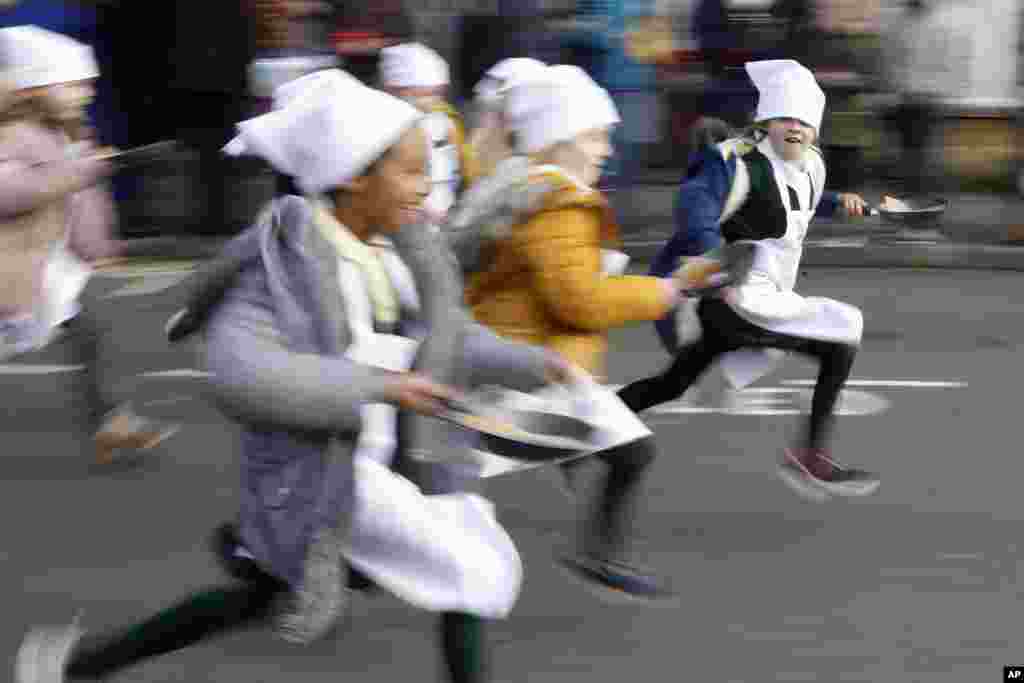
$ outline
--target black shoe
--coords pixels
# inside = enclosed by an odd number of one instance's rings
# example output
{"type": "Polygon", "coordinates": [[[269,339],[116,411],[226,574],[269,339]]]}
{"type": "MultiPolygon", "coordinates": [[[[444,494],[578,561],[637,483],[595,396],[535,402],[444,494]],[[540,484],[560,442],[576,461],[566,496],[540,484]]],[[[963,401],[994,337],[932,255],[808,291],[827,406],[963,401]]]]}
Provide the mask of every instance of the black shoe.
{"type": "Polygon", "coordinates": [[[378,591],[378,586],[366,575],[354,568],[350,566],[347,586],[350,590],[365,593],[372,593],[378,591]]]}
{"type": "Polygon", "coordinates": [[[233,523],[223,523],[216,528],[210,538],[210,547],[221,568],[230,576],[245,581],[259,580],[265,578],[266,574],[245,550],[239,535],[237,525],[233,523]]]}
{"type": "Polygon", "coordinates": [[[558,562],[571,576],[591,589],[595,589],[599,597],[619,602],[626,601],[637,601],[653,604],[672,604],[678,601],[678,595],[656,577],[624,562],[600,559],[584,554],[579,554],[563,558],[558,562]]]}

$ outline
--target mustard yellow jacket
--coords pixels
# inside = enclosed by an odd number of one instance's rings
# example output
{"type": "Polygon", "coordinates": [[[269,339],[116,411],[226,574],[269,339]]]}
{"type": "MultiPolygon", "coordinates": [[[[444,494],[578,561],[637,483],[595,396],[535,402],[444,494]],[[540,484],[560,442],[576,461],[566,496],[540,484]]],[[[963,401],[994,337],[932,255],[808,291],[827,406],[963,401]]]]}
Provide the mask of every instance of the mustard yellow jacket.
{"type": "Polygon", "coordinates": [[[605,276],[602,270],[602,248],[618,246],[618,229],[606,200],[598,191],[583,188],[558,172],[549,171],[538,176],[555,187],[539,204],[539,209],[513,228],[507,236],[490,244],[486,268],[469,276],[465,296],[475,318],[501,336],[553,349],[597,377],[604,377],[608,330],[628,323],[660,319],[670,310],[658,279],[642,276],[605,276]]]}

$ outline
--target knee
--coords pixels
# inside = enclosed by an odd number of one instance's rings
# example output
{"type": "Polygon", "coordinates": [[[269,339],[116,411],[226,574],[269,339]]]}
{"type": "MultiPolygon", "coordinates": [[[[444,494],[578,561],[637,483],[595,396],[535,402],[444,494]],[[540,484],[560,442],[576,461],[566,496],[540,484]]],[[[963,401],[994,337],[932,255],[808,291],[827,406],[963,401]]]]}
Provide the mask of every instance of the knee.
{"type": "Polygon", "coordinates": [[[652,436],[618,446],[603,452],[601,456],[602,461],[613,469],[632,472],[640,472],[649,467],[656,457],[656,446],[654,437],[652,436]]]}

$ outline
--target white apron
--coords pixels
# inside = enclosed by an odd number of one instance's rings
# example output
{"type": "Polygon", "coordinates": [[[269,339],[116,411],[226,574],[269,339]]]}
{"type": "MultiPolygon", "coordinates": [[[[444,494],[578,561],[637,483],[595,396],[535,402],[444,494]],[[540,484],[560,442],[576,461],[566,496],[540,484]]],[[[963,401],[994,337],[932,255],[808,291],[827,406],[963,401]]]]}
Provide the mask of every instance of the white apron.
{"type": "MultiPolygon", "coordinates": [[[[601,385],[580,369],[579,376],[573,387],[554,386],[545,388],[531,394],[512,391],[503,391],[499,405],[514,409],[537,409],[571,416],[586,420],[598,426],[591,448],[577,457],[585,457],[600,451],[635,441],[652,435],[651,430],[618,397],[615,392],[601,385]]],[[[477,448],[474,452],[479,461],[480,476],[486,478],[543,466],[551,463],[525,462],[508,459],[477,448]]],[[[602,250],[603,271],[607,275],[618,275],[624,272],[629,260],[627,254],[612,250],[602,250]]]]}
{"type": "Polygon", "coordinates": [[[44,348],[51,340],[59,325],[76,316],[79,310],[78,298],[85,287],[92,273],[92,268],[68,249],[64,239],[52,245],[43,270],[41,298],[31,316],[11,324],[19,328],[16,335],[0,338],[0,360],[44,348]]]}
{"type": "MultiPolygon", "coordinates": [[[[476,494],[425,495],[413,483],[388,469],[396,448],[397,409],[387,404],[372,404],[362,407],[363,427],[355,451],[356,499],[351,537],[341,550],[347,561],[382,587],[414,606],[433,611],[456,611],[472,613],[485,618],[506,617],[520,593],[523,569],[517,550],[508,534],[497,522],[492,504],[476,494]]],[[[370,303],[358,265],[340,259],[339,274],[354,340],[347,353],[352,360],[392,370],[409,370],[418,344],[409,338],[374,333],[370,303]]],[[[385,253],[381,258],[404,306],[416,306],[412,277],[395,253],[385,253]]]]}
{"type": "MultiPolygon", "coordinates": [[[[758,246],[754,264],[747,282],[735,290],[737,296],[729,304],[745,320],[767,330],[793,336],[852,344],[860,344],[863,327],[862,311],[853,306],[825,297],[803,297],[794,291],[803,249],[803,243],[824,185],[823,168],[818,179],[812,181],[811,174],[781,160],[775,155],[768,140],[763,140],[758,147],[771,162],[780,196],[787,213],[787,228],[783,237],[763,239],[752,242],[758,246]],[[787,187],[793,187],[798,197],[799,208],[792,205],[787,187]]],[[[787,353],[776,349],[744,349],[725,354],[719,362],[728,381],[736,388],[743,388],[774,369],[787,353]]],[[[680,311],[680,340],[691,340],[700,333],[696,313],[696,299],[683,303],[690,310],[680,311]]]]}

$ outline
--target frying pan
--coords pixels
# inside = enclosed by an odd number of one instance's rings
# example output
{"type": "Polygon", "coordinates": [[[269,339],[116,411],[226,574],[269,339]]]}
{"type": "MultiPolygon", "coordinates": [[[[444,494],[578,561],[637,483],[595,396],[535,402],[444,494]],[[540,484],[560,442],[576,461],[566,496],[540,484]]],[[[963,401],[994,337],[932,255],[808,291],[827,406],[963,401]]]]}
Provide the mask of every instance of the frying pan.
{"type": "Polygon", "coordinates": [[[879,215],[884,222],[911,228],[932,225],[938,222],[948,207],[948,200],[939,197],[924,195],[893,196],[899,203],[899,208],[892,208],[880,206],[872,206],[868,208],[868,215],[879,215]]]}
{"type": "Polygon", "coordinates": [[[501,457],[528,462],[546,462],[563,460],[594,449],[591,442],[597,427],[587,421],[566,415],[539,410],[528,410],[503,407],[499,408],[492,404],[464,399],[451,399],[445,402],[447,410],[439,416],[478,434],[485,449],[501,457]]]}
{"type": "Polygon", "coordinates": [[[99,156],[99,158],[110,161],[122,166],[131,166],[155,162],[179,149],[178,141],[169,140],[124,150],[119,150],[113,153],[99,156]]]}

